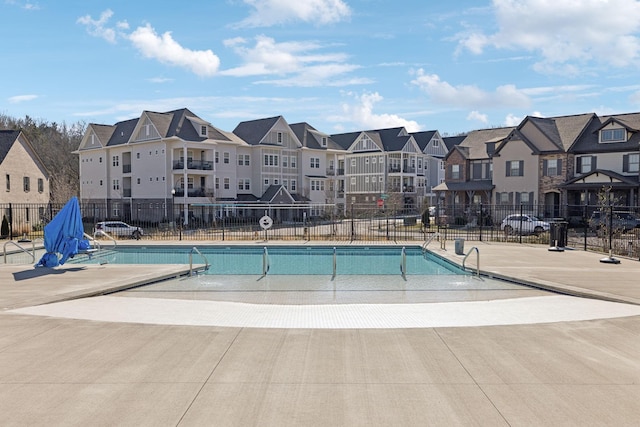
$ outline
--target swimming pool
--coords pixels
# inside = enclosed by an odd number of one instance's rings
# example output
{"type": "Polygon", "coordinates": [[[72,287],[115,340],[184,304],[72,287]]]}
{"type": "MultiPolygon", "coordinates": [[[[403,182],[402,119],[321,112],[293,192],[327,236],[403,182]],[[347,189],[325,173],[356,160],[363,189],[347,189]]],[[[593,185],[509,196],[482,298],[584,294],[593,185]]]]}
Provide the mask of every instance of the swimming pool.
{"type": "MultiPolygon", "coordinates": [[[[197,248],[211,265],[206,274],[219,275],[397,275],[459,275],[468,273],[453,264],[417,247],[378,246],[214,246],[201,246],[197,248]]],[[[118,247],[100,252],[92,257],[79,257],[71,262],[78,263],[149,264],[188,264],[193,247],[151,246],[136,246],[134,247],[118,247]]],[[[205,263],[197,253],[193,253],[193,263],[205,263]]]]}

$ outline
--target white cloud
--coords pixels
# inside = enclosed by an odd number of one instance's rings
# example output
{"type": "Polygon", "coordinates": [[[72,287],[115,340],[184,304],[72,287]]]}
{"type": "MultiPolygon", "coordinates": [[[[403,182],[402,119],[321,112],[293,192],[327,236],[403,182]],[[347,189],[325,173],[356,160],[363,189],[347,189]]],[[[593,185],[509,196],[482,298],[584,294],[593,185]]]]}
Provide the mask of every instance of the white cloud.
{"type": "Polygon", "coordinates": [[[159,36],[149,24],[143,27],[139,27],[130,34],[125,33],[129,28],[129,24],[125,21],[118,21],[113,28],[108,26],[109,21],[113,15],[113,11],[107,9],[101,13],[100,18],[95,20],[89,15],[78,18],[77,23],[84,25],[88,33],[93,36],[102,38],[111,43],[116,43],[119,37],[130,41],[137,50],[145,57],[155,59],[162,63],[185,68],[200,76],[211,76],[217,73],[220,63],[219,58],[210,50],[193,50],[183,47],[173,39],[169,31],[159,36]]]}
{"type": "Polygon", "coordinates": [[[233,50],[245,62],[241,66],[221,71],[219,74],[239,77],[250,76],[267,76],[274,75],[287,77],[278,79],[263,80],[256,83],[266,83],[281,86],[305,86],[359,84],[368,83],[368,80],[357,80],[339,77],[359,68],[359,66],[347,63],[348,56],[343,53],[316,53],[324,47],[316,42],[292,42],[278,43],[272,38],[263,35],[255,37],[255,46],[247,46],[248,40],[241,38],[236,38],[225,40],[224,44],[233,50]]]}
{"type": "Polygon", "coordinates": [[[416,132],[421,130],[421,126],[417,122],[404,119],[395,114],[375,114],[373,111],[375,104],[383,100],[382,96],[376,93],[365,93],[360,96],[355,96],[357,104],[343,104],[342,108],[344,115],[340,117],[334,117],[332,120],[344,122],[346,120],[353,122],[357,128],[364,129],[379,129],[404,126],[408,132],[416,132]]]}
{"type": "Polygon", "coordinates": [[[183,47],[173,39],[170,32],[166,32],[160,36],[156,34],[155,30],[148,24],[144,27],[139,27],[132,33],[128,37],[133,44],[145,57],[155,59],[166,64],[183,67],[188,69],[199,76],[211,76],[217,73],[220,62],[218,57],[210,50],[195,51],[183,47]]]}
{"type": "Polygon", "coordinates": [[[277,25],[297,21],[307,22],[316,25],[325,25],[343,21],[349,19],[351,11],[348,5],[343,0],[307,0],[299,1],[277,0],[245,0],[243,1],[254,9],[247,18],[240,22],[237,26],[252,27],[257,27],[277,25]]]}
{"type": "Polygon", "coordinates": [[[15,96],[8,98],[8,102],[11,103],[19,103],[33,100],[38,98],[38,96],[36,95],[30,94],[28,95],[21,95],[15,96]]]}
{"type": "Polygon", "coordinates": [[[117,32],[113,29],[105,26],[113,15],[113,11],[109,9],[102,12],[99,19],[95,20],[89,15],[78,18],[76,22],[85,25],[88,33],[93,36],[102,38],[110,43],[116,43],[117,32]]]}
{"type": "Polygon", "coordinates": [[[467,115],[466,119],[470,121],[478,121],[484,124],[486,124],[489,122],[488,117],[486,114],[481,113],[476,110],[474,110],[467,115]]]}
{"type": "Polygon", "coordinates": [[[417,86],[430,96],[432,102],[455,107],[470,108],[502,107],[506,106],[527,107],[531,102],[530,98],[521,90],[517,89],[515,85],[503,85],[496,88],[494,92],[487,92],[473,85],[462,85],[454,86],[444,81],[440,80],[439,76],[435,74],[426,74],[422,68],[415,72],[416,78],[410,82],[417,86]]]}
{"type": "Polygon", "coordinates": [[[576,64],[594,62],[617,67],[622,67],[638,64],[640,57],[640,2],[632,0],[493,0],[493,7],[499,30],[493,34],[478,32],[459,36],[459,48],[466,49],[475,54],[480,54],[489,46],[500,49],[521,49],[541,54],[542,60],[533,67],[540,72],[551,73],[576,74],[580,71],[576,64]]]}

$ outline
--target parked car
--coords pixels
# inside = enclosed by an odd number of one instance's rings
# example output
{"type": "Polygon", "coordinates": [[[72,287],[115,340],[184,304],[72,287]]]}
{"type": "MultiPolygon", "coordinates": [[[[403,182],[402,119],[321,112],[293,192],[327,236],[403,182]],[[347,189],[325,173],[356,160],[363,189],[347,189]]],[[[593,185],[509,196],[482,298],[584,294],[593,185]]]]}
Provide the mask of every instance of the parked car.
{"type": "Polygon", "coordinates": [[[609,216],[607,211],[602,212],[600,211],[594,211],[589,221],[589,226],[596,231],[600,230],[603,226],[608,227],[611,225],[613,231],[622,231],[623,233],[631,230],[635,228],[640,228],[640,217],[635,213],[627,211],[613,211],[611,217],[609,216]]]}
{"type": "Polygon", "coordinates": [[[532,215],[524,214],[523,215],[517,214],[511,214],[504,218],[501,224],[501,229],[507,234],[534,234],[538,235],[549,230],[550,226],[548,222],[543,221],[532,215]]]}
{"type": "Polygon", "coordinates": [[[112,236],[117,236],[119,237],[128,236],[134,239],[139,240],[144,233],[142,229],[138,227],[130,225],[121,221],[106,221],[104,222],[99,222],[95,225],[94,232],[95,233],[100,231],[112,236]]]}

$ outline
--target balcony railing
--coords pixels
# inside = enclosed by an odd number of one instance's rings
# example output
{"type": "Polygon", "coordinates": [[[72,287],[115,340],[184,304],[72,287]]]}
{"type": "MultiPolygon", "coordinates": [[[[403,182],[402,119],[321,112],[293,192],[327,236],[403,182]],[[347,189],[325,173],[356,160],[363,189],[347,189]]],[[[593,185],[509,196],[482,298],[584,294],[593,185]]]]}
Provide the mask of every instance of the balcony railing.
{"type": "MultiPolygon", "coordinates": [[[[211,188],[199,188],[195,189],[187,189],[187,197],[205,197],[214,198],[214,190],[211,188]]],[[[177,188],[173,195],[176,197],[185,197],[185,192],[183,188],[177,188]]]]}
{"type": "Polygon", "coordinates": [[[131,197],[132,195],[132,190],[129,188],[125,189],[123,189],[123,197],[131,197]]]}
{"type": "Polygon", "coordinates": [[[413,167],[406,166],[403,168],[403,172],[406,173],[415,173],[416,169],[417,168],[413,167]]]}
{"type": "MultiPolygon", "coordinates": [[[[187,169],[204,170],[213,170],[213,161],[197,160],[189,160],[186,162],[187,169]]],[[[185,163],[183,160],[177,160],[173,162],[173,170],[180,169],[184,169],[185,163]]]]}
{"type": "Polygon", "coordinates": [[[388,172],[393,173],[400,173],[401,171],[401,167],[399,166],[389,166],[388,171],[388,172]]]}
{"type": "Polygon", "coordinates": [[[131,173],[132,169],[131,164],[123,164],[122,168],[122,172],[125,173],[131,173]]]}

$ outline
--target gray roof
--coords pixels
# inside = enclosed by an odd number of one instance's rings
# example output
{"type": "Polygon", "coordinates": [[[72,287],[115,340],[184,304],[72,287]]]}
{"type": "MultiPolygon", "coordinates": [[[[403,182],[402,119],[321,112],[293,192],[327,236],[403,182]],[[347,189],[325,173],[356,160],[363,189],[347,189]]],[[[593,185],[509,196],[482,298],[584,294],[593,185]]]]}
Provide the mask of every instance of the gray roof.
{"type": "Polygon", "coordinates": [[[435,130],[430,131],[424,131],[411,133],[410,135],[414,137],[414,139],[420,148],[423,152],[437,131],[435,130]]]}
{"type": "Polygon", "coordinates": [[[400,151],[404,148],[412,135],[408,135],[403,127],[397,127],[395,128],[391,128],[370,130],[331,135],[331,139],[344,149],[348,149],[358,138],[363,132],[375,142],[386,152],[400,151]]]}
{"type": "Polygon", "coordinates": [[[251,145],[258,145],[269,131],[270,131],[282,116],[273,117],[243,122],[240,122],[232,132],[239,137],[251,145]]]}
{"type": "Polygon", "coordinates": [[[593,119],[583,134],[571,148],[571,152],[577,154],[612,152],[620,152],[637,150],[640,145],[640,132],[634,130],[640,129],[640,113],[625,114],[597,117],[593,119]],[[603,144],[599,142],[599,132],[603,126],[612,121],[618,122],[632,132],[629,140],[625,142],[611,143],[603,144]]]}
{"type": "Polygon", "coordinates": [[[17,139],[21,131],[17,130],[0,130],[0,163],[2,163],[6,157],[11,148],[17,139]]]}
{"type": "Polygon", "coordinates": [[[603,175],[609,178],[610,182],[606,184],[614,189],[629,188],[637,188],[639,184],[637,176],[629,177],[610,170],[605,170],[597,169],[590,172],[573,178],[560,185],[560,187],[573,190],[584,189],[599,188],[603,186],[603,182],[606,182],[606,179],[600,179],[598,183],[590,182],[585,183],[581,182],[585,177],[595,175],[603,175]]]}
{"type": "Polygon", "coordinates": [[[336,149],[340,150],[344,149],[334,141],[332,139],[330,135],[318,131],[312,126],[305,122],[290,124],[289,126],[303,146],[314,149],[336,149]],[[327,143],[326,147],[322,146],[321,137],[327,137],[327,143]]]}
{"type": "MultiPolygon", "coordinates": [[[[200,135],[194,126],[184,126],[185,120],[194,119],[205,122],[188,109],[184,108],[163,113],[159,112],[147,111],[143,112],[151,121],[162,138],[166,138],[175,136],[188,141],[202,141],[208,138],[226,141],[230,140],[222,131],[210,125],[207,126],[208,130],[208,137],[206,138],[200,135]]],[[[129,142],[138,123],[139,123],[140,117],[119,122],[112,126],[96,124],[90,124],[92,128],[100,140],[108,146],[115,146],[125,144],[129,142]]]]}

